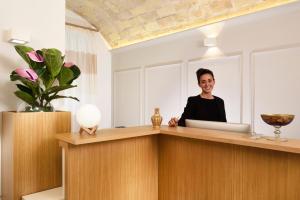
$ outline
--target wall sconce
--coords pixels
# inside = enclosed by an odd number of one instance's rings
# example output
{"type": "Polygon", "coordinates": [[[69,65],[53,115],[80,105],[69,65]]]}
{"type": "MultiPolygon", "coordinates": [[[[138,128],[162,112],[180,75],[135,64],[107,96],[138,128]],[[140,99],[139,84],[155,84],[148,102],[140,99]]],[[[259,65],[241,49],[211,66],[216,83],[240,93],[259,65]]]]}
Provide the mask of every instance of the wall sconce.
{"type": "Polygon", "coordinates": [[[85,133],[89,134],[90,135],[95,135],[98,127],[98,125],[101,119],[101,113],[98,108],[94,105],[90,104],[86,104],[82,106],[81,106],[76,113],[76,119],[78,123],[80,126],[80,134],[85,133]]]}
{"type": "Polygon", "coordinates": [[[205,38],[203,42],[203,45],[206,47],[213,47],[217,46],[217,42],[216,38],[205,38]]]}
{"type": "Polygon", "coordinates": [[[29,42],[30,40],[30,33],[28,31],[17,29],[12,29],[8,31],[7,36],[7,40],[9,43],[16,44],[25,44],[29,42]]]}

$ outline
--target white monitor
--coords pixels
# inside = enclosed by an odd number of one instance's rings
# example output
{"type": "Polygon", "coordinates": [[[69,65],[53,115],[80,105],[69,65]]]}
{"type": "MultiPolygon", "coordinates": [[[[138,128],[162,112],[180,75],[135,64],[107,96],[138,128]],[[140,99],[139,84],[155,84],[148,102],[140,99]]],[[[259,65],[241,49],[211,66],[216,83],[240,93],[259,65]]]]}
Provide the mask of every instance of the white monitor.
{"type": "Polygon", "coordinates": [[[186,127],[197,128],[210,129],[228,131],[241,132],[245,133],[249,133],[250,131],[250,126],[249,124],[233,123],[219,122],[211,121],[195,120],[187,119],[185,120],[186,124],[186,127]]]}

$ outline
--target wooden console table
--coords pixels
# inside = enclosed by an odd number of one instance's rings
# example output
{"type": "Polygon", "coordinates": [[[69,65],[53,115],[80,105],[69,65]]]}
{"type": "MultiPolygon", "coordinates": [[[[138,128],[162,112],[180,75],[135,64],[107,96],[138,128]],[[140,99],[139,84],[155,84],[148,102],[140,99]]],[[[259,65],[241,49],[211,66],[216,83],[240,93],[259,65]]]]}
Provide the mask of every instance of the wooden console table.
{"type": "Polygon", "coordinates": [[[255,140],[250,139],[248,135],[222,131],[178,127],[176,128],[163,127],[159,130],[154,130],[150,127],[135,127],[131,128],[99,130],[95,136],[83,136],[67,133],[55,136],[60,140],[60,144],[65,150],[66,189],[66,200],[121,200],[232,200],[300,200],[300,140],[290,140],[286,142],[274,142],[263,139],[255,140]]]}

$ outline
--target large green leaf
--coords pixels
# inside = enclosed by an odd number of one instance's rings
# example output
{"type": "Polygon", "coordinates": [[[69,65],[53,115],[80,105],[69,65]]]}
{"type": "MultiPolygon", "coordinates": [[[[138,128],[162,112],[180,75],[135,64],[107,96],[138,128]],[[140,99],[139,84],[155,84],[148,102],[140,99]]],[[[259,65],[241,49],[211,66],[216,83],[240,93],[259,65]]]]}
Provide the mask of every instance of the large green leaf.
{"type": "MultiPolygon", "coordinates": [[[[34,49],[30,47],[22,45],[16,45],[15,48],[18,53],[29,65],[29,67],[35,70],[42,68],[45,65],[43,64],[45,63],[41,62],[42,63],[36,62],[30,59],[30,57],[26,54],[29,52],[34,51],[34,49]]],[[[42,55],[41,53],[43,52],[39,51],[36,51],[41,55],[42,55]]]]}
{"type": "MultiPolygon", "coordinates": [[[[31,60],[31,68],[33,68],[36,72],[39,68],[40,69],[44,68],[45,64],[44,62],[36,62],[31,60]]],[[[40,55],[43,56],[43,54],[41,50],[37,50],[36,52],[40,55]]]]}
{"type": "Polygon", "coordinates": [[[29,94],[32,96],[34,96],[32,89],[21,84],[16,84],[16,85],[20,90],[29,94]]]}
{"type": "Polygon", "coordinates": [[[14,71],[10,74],[10,80],[13,81],[20,80],[21,77],[14,71]]]}
{"type": "Polygon", "coordinates": [[[53,93],[57,93],[63,90],[69,89],[71,88],[78,87],[75,85],[63,85],[61,86],[55,86],[51,88],[48,89],[45,93],[49,94],[53,93]]]}
{"type": "Polygon", "coordinates": [[[36,82],[27,79],[20,76],[14,71],[13,71],[10,76],[10,80],[12,81],[16,81],[18,80],[20,81],[25,85],[33,90],[39,87],[39,83],[38,81],[34,81],[36,82]]]}
{"type": "Polygon", "coordinates": [[[75,99],[73,100],[79,101],[79,99],[75,97],[69,96],[58,95],[54,95],[49,98],[49,102],[55,99],[66,98],[75,99]]]}
{"type": "Polygon", "coordinates": [[[80,76],[81,72],[79,68],[75,65],[74,65],[68,69],[71,69],[73,73],[73,77],[72,80],[71,80],[67,83],[70,84],[76,79],[80,76]]]}
{"type": "Polygon", "coordinates": [[[46,70],[42,75],[41,77],[40,77],[43,82],[44,86],[45,86],[45,90],[49,89],[53,84],[55,80],[56,79],[52,77],[49,73],[47,69],[46,70]]]}
{"type": "Polygon", "coordinates": [[[21,91],[15,91],[15,95],[27,103],[31,105],[36,105],[37,103],[35,98],[29,94],[25,92],[21,91]]]}
{"type": "Polygon", "coordinates": [[[22,45],[17,45],[16,44],[15,49],[20,56],[30,65],[31,65],[31,61],[27,54],[29,52],[34,51],[34,49],[30,47],[22,45]]]}
{"type": "Polygon", "coordinates": [[[20,76],[13,71],[11,75],[10,76],[11,81],[15,81],[18,80],[22,83],[27,87],[30,88],[33,94],[33,96],[39,96],[41,91],[40,92],[39,82],[38,80],[34,82],[20,76]]]}
{"type": "Polygon", "coordinates": [[[58,75],[61,70],[61,68],[63,64],[63,60],[61,54],[61,53],[58,49],[54,49],[54,48],[52,49],[42,49],[43,55],[45,61],[46,66],[52,77],[53,78],[54,78],[58,75]]]}
{"type": "Polygon", "coordinates": [[[36,69],[35,72],[37,73],[38,77],[42,79],[42,75],[43,77],[44,73],[48,73],[46,68],[38,68],[40,69],[36,69]]]}
{"type": "Polygon", "coordinates": [[[59,83],[59,85],[65,85],[69,83],[69,82],[73,80],[74,76],[73,72],[70,68],[62,67],[61,71],[60,72],[58,78],[57,76],[59,83]]]}

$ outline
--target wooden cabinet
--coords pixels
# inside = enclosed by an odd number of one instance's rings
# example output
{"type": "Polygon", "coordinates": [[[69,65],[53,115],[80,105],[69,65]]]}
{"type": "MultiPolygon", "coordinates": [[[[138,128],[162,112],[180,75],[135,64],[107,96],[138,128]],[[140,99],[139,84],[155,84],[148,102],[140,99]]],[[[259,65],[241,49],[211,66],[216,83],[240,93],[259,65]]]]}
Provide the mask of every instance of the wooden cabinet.
{"type": "Polygon", "coordinates": [[[69,132],[71,128],[71,116],[70,112],[41,112],[29,113],[3,112],[2,119],[2,143],[1,147],[2,155],[1,160],[2,180],[2,200],[20,200],[21,196],[49,189],[61,186],[62,184],[62,172],[61,151],[55,138],[55,133],[69,132]]]}

